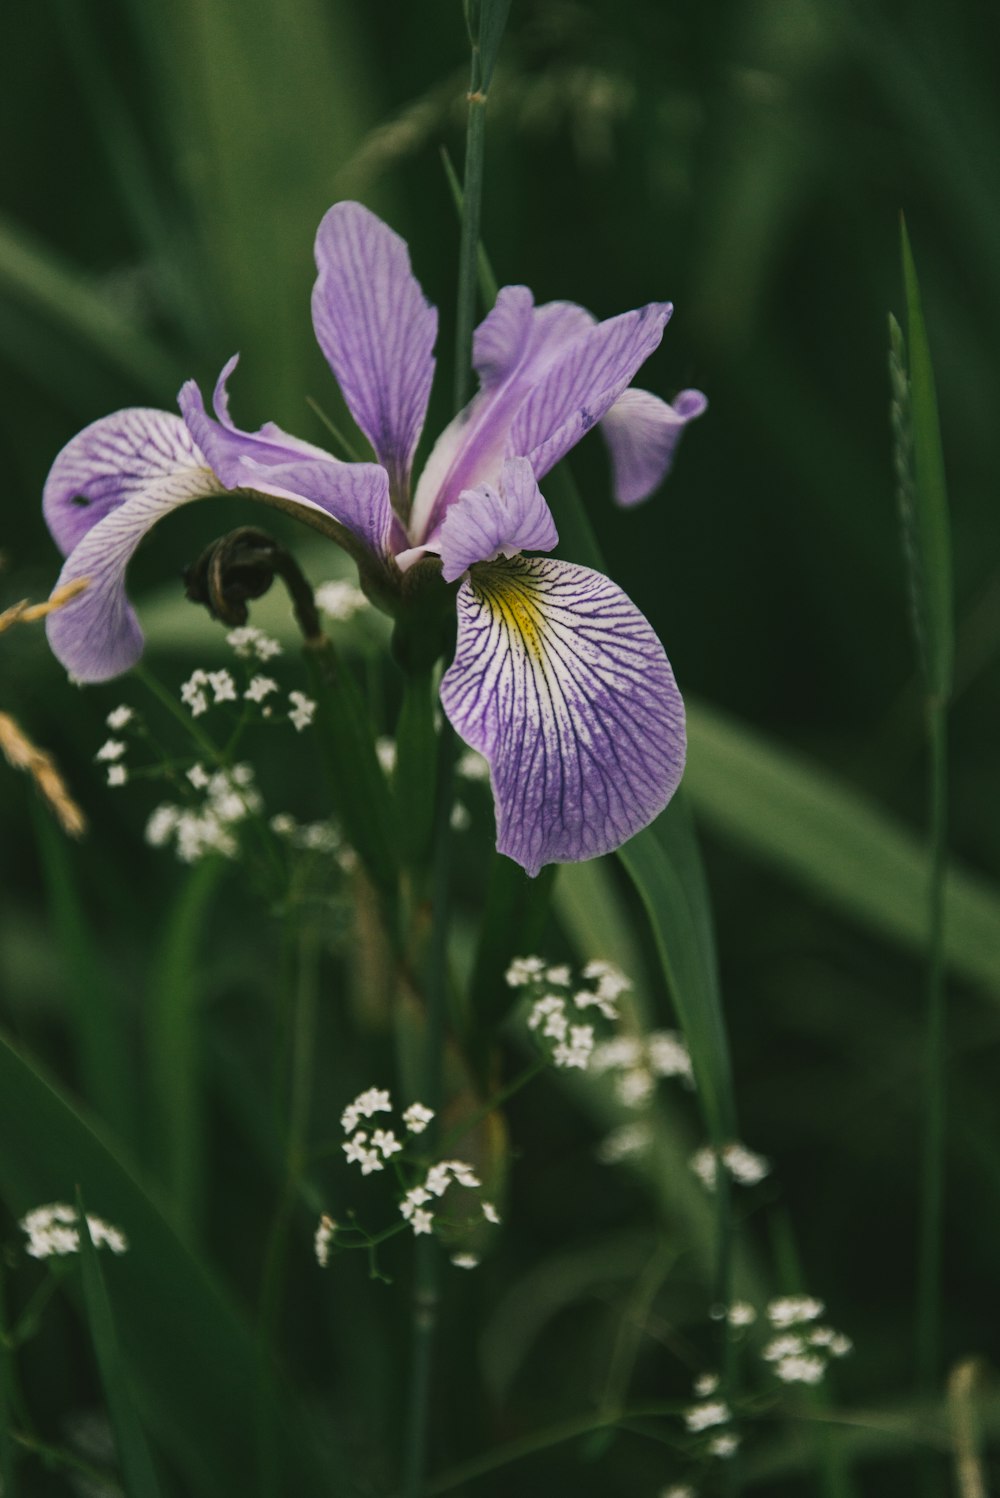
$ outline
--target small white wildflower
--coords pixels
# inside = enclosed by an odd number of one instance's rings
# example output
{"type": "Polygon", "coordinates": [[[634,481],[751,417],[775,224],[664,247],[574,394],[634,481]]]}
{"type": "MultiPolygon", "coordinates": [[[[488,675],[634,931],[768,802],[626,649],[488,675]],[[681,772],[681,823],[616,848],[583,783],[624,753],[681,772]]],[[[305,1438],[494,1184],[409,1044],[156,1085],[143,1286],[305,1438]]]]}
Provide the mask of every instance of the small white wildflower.
{"type": "Polygon", "coordinates": [[[414,1235],[431,1234],[433,1230],[433,1216],[431,1212],[418,1207],[414,1212],[410,1221],[414,1235]]]}
{"type": "Polygon", "coordinates": [[[386,1159],[401,1151],[403,1147],[396,1138],[395,1133],[390,1130],[376,1129],[372,1135],[372,1145],[379,1150],[386,1159]]]}
{"type": "Polygon", "coordinates": [[[643,1048],[639,1040],[633,1036],[617,1036],[594,1047],[590,1069],[599,1074],[611,1070],[627,1070],[638,1066],[642,1063],[643,1048]]]}
{"type": "Polygon", "coordinates": [[[278,813],[271,817],[268,824],[272,832],[278,837],[289,838],[295,834],[298,825],[294,817],[287,813],[278,813]]]}
{"type": "Polygon", "coordinates": [[[486,1200],[481,1200],[481,1208],[484,1219],[493,1225],[501,1225],[501,1219],[494,1204],[490,1201],[486,1200]]]}
{"type": "Polygon", "coordinates": [[[332,580],[321,584],[315,590],[315,602],[320,611],[328,617],[339,622],[345,622],[351,619],[354,615],[368,607],[368,600],[360,588],[349,580],[332,580]]]}
{"type": "Polygon", "coordinates": [[[571,983],[571,971],[568,965],[564,964],[547,968],[544,975],[546,983],[558,987],[569,987],[571,983]]]}
{"type": "Polygon", "coordinates": [[[114,732],[121,731],[134,718],[134,712],[132,708],[123,704],[111,711],[107,716],[105,720],[107,727],[114,732]]]}
{"type": "Polygon", "coordinates": [[[151,813],[146,825],[145,839],[150,846],[157,847],[165,846],[174,832],[180,815],[180,808],[164,802],[151,813]]]}
{"type": "Polygon", "coordinates": [[[482,1183],[476,1175],[471,1165],[461,1161],[450,1161],[445,1163],[450,1167],[455,1181],[461,1186],[472,1189],[480,1187],[482,1183]]]}
{"type": "Polygon", "coordinates": [[[542,1035],[562,1040],[568,1027],[568,1021],[565,1016],[565,1000],[559,995],[546,995],[534,1001],[527,1020],[528,1029],[535,1030],[542,1026],[542,1035]]]}
{"type": "MultiPolygon", "coordinates": [[[[76,1253],[80,1248],[79,1217],[74,1207],[65,1203],[53,1203],[32,1209],[18,1224],[29,1239],[26,1249],[28,1256],[39,1259],[76,1253]]],[[[98,1217],[87,1213],[86,1220],[91,1239],[95,1247],[107,1246],[115,1255],[124,1253],[128,1247],[127,1239],[121,1230],[98,1217]]]]}
{"type": "Polygon", "coordinates": [[[456,772],[460,777],[473,781],[489,781],[489,765],[485,758],[475,750],[466,749],[459,758],[456,767],[456,772]]]}
{"type": "Polygon", "coordinates": [[[395,770],[397,753],[395,740],[388,736],[379,736],[375,742],[376,755],[381,768],[387,776],[391,776],[395,770]]]}
{"type": "Polygon", "coordinates": [[[210,776],[202,764],[196,762],[186,773],[187,777],[189,781],[195,789],[202,790],[206,789],[209,785],[210,781],[210,776]]]}
{"type": "Polygon", "coordinates": [[[750,1150],[742,1144],[734,1143],[724,1147],[722,1154],[723,1161],[733,1178],[738,1184],[750,1186],[757,1184],[769,1174],[771,1169],[770,1162],[764,1157],[750,1150]]]}
{"type": "Polygon", "coordinates": [[[597,1158],[601,1164],[611,1165],[640,1156],[648,1150],[652,1143],[652,1131],[647,1123],[628,1123],[615,1128],[606,1136],[597,1149],[597,1158]]]}
{"type": "Polygon", "coordinates": [[[785,1357],[779,1360],[773,1370],[778,1378],[787,1383],[801,1383],[809,1385],[815,1385],[821,1382],[827,1367],[823,1358],[814,1353],[785,1357]]]}
{"type": "Polygon", "coordinates": [[[417,1101],[411,1104],[402,1114],[402,1120],[408,1131],[413,1134],[419,1134],[423,1132],[435,1115],[433,1110],[417,1101]]]}
{"type": "Polygon", "coordinates": [[[113,738],[106,741],[96,753],[95,758],[96,762],[111,762],[119,760],[126,752],[127,746],[125,742],[113,738]]]}
{"type": "Polygon", "coordinates": [[[255,658],[260,661],[265,661],[283,653],[279,642],[255,627],[250,625],[237,628],[227,633],[226,641],[238,656],[245,659],[255,658]]]}
{"type": "Polygon", "coordinates": [[[619,1012],[614,999],[590,990],[581,990],[573,995],[573,1003],[578,1009],[597,1008],[604,1018],[613,1021],[619,1018],[619,1012]]]}
{"type": "Polygon", "coordinates": [[[329,1215],[323,1214],[320,1218],[314,1237],[314,1252],[318,1265],[323,1268],[329,1267],[330,1249],[337,1224],[329,1215]]]}
{"type": "Polygon", "coordinates": [[[583,978],[596,983],[596,993],[602,999],[612,1002],[631,989],[632,983],[616,965],[604,960],[597,959],[589,962],[583,969],[583,978]]]}
{"type": "Polygon", "coordinates": [[[422,1186],[418,1185],[407,1192],[399,1205],[400,1213],[406,1220],[410,1220],[416,1210],[432,1199],[431,1194],[422,1186]]]}
{"type": "Polygon", "coordinates": [[[748,1302],[738,1301],[732,1303],[727,1310],[726,1317],[728,1324],[734,1328],[747,1327],[755,1322],[757,1315],[755,1308],[748,1302]]]}
{"type": "Polygon", "coordinates": [[[536,956],[515,958],[510,964],[505,975],[505,982],[511,988],[529,985],[542,977],[545,969],[545,965],[541,958],[536,956]]]}
{"type": "Polygon", "coordinates": [[[802,1337],[795,1333],[785,1333],[768,1341],[761,1352],[761,1356],[765,1361],[776,1362],[788,1357],[796,1356],[804,1351],[805,1345],[802,1337]]]}
{"type": "Polygon", "coordinates": [[[593,1026],[588,1025],[569,1027],[569,1043],[561,1042],[554,1048],[552,1059],[556,1067],[586,1069],[594,1042],[593,1026]]]}
{"type": "Polygon", "coordinates": [[[291,691],[288,698],[292,704],[292,709],[289,713],[289,720],[299,733],[311,724],[317,709],[317,703],[300,691],[291,691]]]}
{"type": "Polygon", "coordinates": [[[639,1108],[648,1101],[655,1089],[655,1080],[651,1072],[642,1067],[621,1074],[615,1081],[615,1092],[624,1106],[631,1108],[639,1108]]]}
{"type": "Polygon", "coordinates": [[[478,1255],[471,1253],[463,1252],[453,1254],[450,1259],[451,1264],[456,1267],[468,1270],[478,1267],[480,1260],[478,1255]]]}
{"type": "Polygon", "coordinates": [[[655,1031],[648,1036],[646,1047],[649,1066],[658,1078],[678,1077],[692,1078],[692,1064],[687,1047],[683,1040],[675,1031],[655,1031]]]}
{"type": "Polygon", "coordinates": [[[708,1445],[709,1454],[721,1459],[728,1459],[734,1456],[740,1444],[740,1437],[732,1432],[716,1435],[711,1439],[708,1445]]]}
{"type": "Polygon", "coordinates": [[[832,1340],[829,1345],[829,1351],[832,1356],[838,1358],[848,1355],[853,1349],[853,1343],[850,1338],[843,1334],[837,1334],[832,1340]]]}
{"type": "Polygon", "coordinates": [[[392,1112],[392,1104],[388,1090],[372,1087],[359,1094],[354,1101],[353,1105],[361,1115],[370,1118],[377,1112],[392,1112]]]}
{"type": "Polygon", "coordinates": [[[236,684],[229,670],[222,669],[208,673],[207,680],[213,692],[213,700],[215,704],[237,700],[236,684]]]}
{"type": "Polygon", "coordinates": [[[244,699],[256,703],[261,703],[270,695],[279,690],[278,685],[273,679],[263,675],[258,674],[253,676],[248,686],[243,693],[244,699]]]}
{"type": "Polygon", "coordinates": [[[129,776],[128,770],[125,765],[117,764],[113,764],[108,767],[107,772],[107,785],[110,787],[121,787],[127,783],[129,776]]]}
{"type": "Polygon", "coordinates": [[[460,802],[454,801],[450,815],[450,826],[452,831],[467,831],[471,824],[471,815],[467,807],[460,802]]]}
{"type": "Polygon", "coordinates": [[[720,1399],[692,1406],[684,1412],[685,1423],[689,1432],[699,1432],[716,1425],[724,1424],[730,1420],[731,1414],[728,1405],[720,1399]]]}
{"type": "Polygon", "coordinates": [[[775,1327],[782,1328],[819,1319],[825,1308],[823,1303],[813,1297],[799,1295],[782,1297],[772,1300],[767,1307],[767,1317],[775,1327]]]}
{"type": "Polygon", "coordinates": [[[693,1386],[695,1394],[700,1398],[704,1399],[716,1392],[720,1382],[718,1375],[711,1373],[703,1373],[696,1378],[693,1386]]]}
{"type": "Polygon", "coordinates": [[[383,1162],[376,1148],[366,1147],[368,1136],[364,1131],[358,1131],[353,1137],[342,1145],[348,1163],[357,1163],[360,1167],[362,1175],[384,1170],[383,1162]]]}
{"type": "Polygon", "coordinates": [[[180,688],[180,696],[182,701],[189,709],[194,717],[202,716],[208,709],[209,704],[208,698],[204,689],[208,682],[208,676],[204,670],[198,669],[191,676],[180,688]]]}

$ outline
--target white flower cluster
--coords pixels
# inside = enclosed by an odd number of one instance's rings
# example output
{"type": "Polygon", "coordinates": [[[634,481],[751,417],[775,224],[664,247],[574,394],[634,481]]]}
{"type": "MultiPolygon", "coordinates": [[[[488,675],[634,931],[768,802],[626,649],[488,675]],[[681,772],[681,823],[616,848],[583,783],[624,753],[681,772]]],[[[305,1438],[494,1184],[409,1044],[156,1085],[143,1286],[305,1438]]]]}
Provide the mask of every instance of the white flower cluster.
{"type": "Polygon", "coordinates": [[[312,823],[299,823],[291,814],[279,813],[271,817],[268,825],[273,833],[294,848],[301,851],[312,852],[334,856],[346,854],[338,828],[331,820],[322,820],[312,823]]]}
{"type": "MultiPolygon", "coordinates": [[[[125,741],[111,736],[99,749],[94,757],[96,762],[107,765],[107,785],[111,787],[121,787],[127,783],[129,776],[128,769],[122,761],[128,747],[125,741]]],[[[134,710],[123,703],[107,715],[105,720],[108,728],[115,734],[122,732],[135,718],[134,710]]]]}
{"type": "Polygon", "coordinates": [[[533,998],[527,1021],[528,1026],[540,1039],[552,1043],[548,1048],[554,1065],[563,1068],[588,1069],[595,1052],[595,1026],[587,1022],[574,1024],[573,1020],[593,1009],[605,1020],[613,1021],[618,1018],[617,999],[631,987],[628,979],[609,962],[591,962],[582,970],[582,980],[592,986],[578,988],[573,992],[572,972],[568,965],[547,966],[539,956],[515,958],[504,977],[510,988],[528,988],[533,998]]]}
{"type": "MultiPolygon", "coordinates": [[[[80,1246],[79,1218],[75,1207],[64,1203],[55,1203],[34,1208],[18,1224],[28,1237],[27,1254],[37,1259],[68,1255],[79,1252],[80,1246]]],[[[85,1218],[91,1239],[96,1247],[106,1246],[115,1254],[123,1254],[128,1248],[127,1238],[119,1229],[88,1213],[85,1218]]]]}
{"type": "Polygon", "coordinates": [[[355,615],[368,607],[368,600],[360,587],[347,580],[333,580],[320,584],[315,590],[315,602],[318,609],[329,618],[337,622],[347,622],[355,615]]]}
{"type": "Polygon", "coordinates": [[[236,628],[227,633],[226,642],[234,651],[236,655],[244,659],[252,659],[263,662],[282,654],[282,647],[278,641],[264,633],[256,627],[247,625],[236,628]]]}
{"type": "Polygon", "coordinates": [[[697,1377],[694,1383],[694,1390],[699,1402],[688,1407],[684,1412],[684,1420],[688,1432],[698,1435],[710,1430],[715,1432],[709,1439],[705,1448],[708,1455],[723,1459],[732,1458],[740,1444],[740,1437],[731,1427],[733,1416],[728,1404],[722,1399],[717,1397],[719,1378],[713,1373],[703,1373],[697,1377]]]}
{"type": "Polygon", "coordinates": [[[831,1359],[846,1356],[853,1346],[849,1338],[828,1326],[814,1324],[823,1313],[824,1304],[812,1297],[800,1295],[779,1298],[770,1302],[767,1308],[767,1318],[778,1333],[762,1349],[761,1356],[781,1382],[815,1385],[821,1382],[831,1359]]]}
{"type": "MultiPolygon", "coordinates": [[[[358,1165],[363,1176],[382,1171],[386,1160],[403,1152],[405,1146],[391,1129],[376,1128],[370,1132],[358,1125],[380,1113],[393,1113],[393,1104],[388,1090],[371,1087],[357,1096],[341,1115],[342,1128],[351,1136],[342,1146],[348,1162],[358,1165]]],[[[474,1190],[481,1189],[482,1183],[471,1164],[462,1160],[449,1159],[435,1162],[426,1169],[421,1180],[409,1187],[399,1202],[399,1211],[416,1236],[434,1232],[434,1214],[427,1204],[443,1197],[452,1185],[474,1190]]],[[[433,1110],[416,1100],[401,1113],[402,1123],[410,1136],[422,1134],[435,1115],[433,1110]]],[[[499,1225],[500,1219],[493,1202],[481,1199],[480,1206],[484,1220],[499,1225]]],[[[478,1262],[477,1255],[457,1253],[451,1260],[458,1268],[473,1268],[478,1262]]],[[[319,1257],[319,1228],[316,1252],[319,1257]]]]}
{"type": "MultiPolygon", "coordinates": [[[[264,718],[273,716],[273,707],[266,700],[279,691],[278,683],[270,677],[254,673],[241,695],[234,678],[228,670],[206,671],[199,667],[180,687],[180,698],[196,719],[214,706],[227,702],[237,703],[240,699],[261,706],[264,718]]],[[[286,717],[299,733],[312,722],[317,709],[316,702],[297,689],[287,693],[290,706],[286,717]]],[[[256,652],[258,659],[266,659],[282,649],[277,643],[248,626],[231,632],[227,639],[232,643],[233,639],[249,633],[253,637],[236,653],[247,656],[256,652]]]]}
{"type": "Polygon", "coordinates": [[[153,847],[164,847],[174,842],[177,856],[183,863],[194,863],[211,852],[235,859],[240,848],[233,829],[249,816],[260,812],[263,802],[255,785],[253,767],[248,764],[238,764],[229,769],[210,773],[199,763],[186,773],[194,789],[206,792],[202,805],[193,808],[163,802],[152,813],[147,823],[145,834],[146,841],[153,847]]]}
{"type": "Polygon", "coordinates": [[[724,1145],[718,1153],[710,1145],[697,1150],[689,1161],[690,1167],[705,1187],[710,1191],[715,1189],[720,1158],[723,1167],[736,1184],[750,1186],[757,1184],[771,1172],[771,1164],[767,1159],[737,1142],[724,1145]]]}
{"type": "Polygon", "coordinates": [[[615,1073],[615,1091],[620,1101],[627,1107],[642,1107],[654,1093],[657,1080],[664,1078],[680,1078],[693,1085],[692,1063],[686,1045],[677,1031],[652,1031],[647,1035],[622,1035],[596,1046],[591,1062],[591,1070],[598,1074],[609,1072],[615,1073]]]}

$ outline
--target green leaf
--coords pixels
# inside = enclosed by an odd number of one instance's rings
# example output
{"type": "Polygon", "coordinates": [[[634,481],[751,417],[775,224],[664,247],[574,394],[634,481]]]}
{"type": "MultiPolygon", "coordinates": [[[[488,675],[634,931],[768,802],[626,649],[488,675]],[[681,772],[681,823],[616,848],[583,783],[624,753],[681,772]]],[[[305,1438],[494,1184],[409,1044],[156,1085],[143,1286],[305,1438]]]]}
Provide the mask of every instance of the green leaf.
{"type": "Polygon", "coordinates": [[[933,697],[942,702],[950,695],[954,655],[951,546],[945,472],[932,364],[917,275],[905,223],[901,219],[901,242],[910,352],[909,385],[915,479],[912,522],[916,573],[915,590],[916,615],[923,647],[929,688],[933,697]]]}
{"type": "MultiPolygon", "coordinates": [[[[123,1229],[131,1248],[115,1265],[115,1297],[118,1319],[119,1353],[144,1422],[184,1479],[184,1492],[206,1498],[255,1489],[255,1446],[247,1437],[246,1422],[257,1397],[258,1346],[254,1335],[216,1280],[175,1235],[157,1206],[99,1133],[7,1041],[0,1037],[0,1137],[17,1141],[17,1147],[0,1150],[0,1196],[17,1219],[41,1201],[66,1200],[78,1184],[91,1210],[123,1229]]],[[[336,1476],[322,1460],[284,1397],[279,1411],[282,1463],[288,1492],[337,1494],[336,1476]]]]}
{"type": "Polygon", "coordinates": [[[511,0],[465,0],[466,18],[471,45],[479,51],[480,87],[485,91],[489,88],[508,16],[511,0]]]}
{"type": "Polygon", "coordinates": [[[82,1193],[78,1190],[76,1194],[85,1311],[99,1371],[111,1418],[119,1461],[128,1498],[158,1498],[161,1490],[144,1432],[133,1402],[128,1375],[122,1363],[112,1310],[103,1274],[87,1220],[82,1193]]]}
{"type": "MultiPolygon", "coordinates": [[[[923,841],[875,804],[803,758],[776,745],[716,709],[687,702],[689,749],[684,785],[695,811],[717,834],[731,840],[866,927],[922,955],[926,948],[928,857],[923,841]]],[[[946,887],[945,955],[950,966],[964,977],[986,985],[1000,997],[1000,892],[987,882],[952,864],[946,887]]]]}
{"type": "Polygon", "coordinates": [[[14,1474],[13,1445],[10,1434],[13,1416],[12,1408],[15,1371],[14,1366],[14,1351],[6,1341],[8,1330],[4,1277],[6,1268],[0,1260],[0,1490],[5,1498],[16,1498],[17,1491],[14,1474]]]}

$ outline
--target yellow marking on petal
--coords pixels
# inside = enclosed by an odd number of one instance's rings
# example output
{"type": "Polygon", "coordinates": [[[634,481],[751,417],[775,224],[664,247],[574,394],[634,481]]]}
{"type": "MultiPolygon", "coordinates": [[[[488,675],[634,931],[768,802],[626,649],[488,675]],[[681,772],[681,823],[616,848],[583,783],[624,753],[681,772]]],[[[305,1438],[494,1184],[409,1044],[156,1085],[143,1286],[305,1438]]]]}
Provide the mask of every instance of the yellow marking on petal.
{"type": "Polygon", "coordinates": [[[544,655],[542,640],[544,614],[537,600],[536,591],[521,571],[498,559],[494,562],[478,564],[470,569],[470,581],[474,591],[493,616],[499,618],[506,628],[522,639],[528,652],[538,660],[544,655]]]}

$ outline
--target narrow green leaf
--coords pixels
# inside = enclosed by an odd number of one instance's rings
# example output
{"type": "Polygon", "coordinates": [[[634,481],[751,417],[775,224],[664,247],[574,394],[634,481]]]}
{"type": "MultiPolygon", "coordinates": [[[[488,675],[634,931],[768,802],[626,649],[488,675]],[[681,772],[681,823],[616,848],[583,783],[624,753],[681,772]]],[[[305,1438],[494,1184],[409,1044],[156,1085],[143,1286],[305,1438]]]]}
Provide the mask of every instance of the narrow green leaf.
{"type": "Polygon", "coordinates": [[[431,672],[407,672],[404,677],[403,701],[396,732],[396,763],[393,781],[400,851],[404,862],[411,868],[426,870],[431,859],[434,823],[435,772],[437,759],[437,736],[434,723],[435,701],[431,672]]]}
{"type": "MultiPolygon", "coordinates": [[[[928,856],[922,840],[883,810],[827,773],[713,708],[688,702],[689,753],[684,785],[696,812],[714,830],[877,933],[920,955],[926,951],[928,856]]],[[[953,864],[948,876],[945,900],[945,957],[954,971],[1000,995],[1000,890],[953,864]]]]}
{"type": "Polygon", "coordinates": [[[5,1266],[0,1258],[0,1492],[7,1498],[17,1498],[14,1469],[13,1448],[10,1433],[13,1417],[13,1393],[15,1373],[15,1351],[7,1342],[8,1327],[4,1278],[5,1266]]]}
{"type": "Polygon", "coordinates": [[[485,907],[481,924],[469,992],[470,1016],[473,1027],[472,1041],[484,1044],[493,1044],[493,1028],[502,1018],[515,996],[505,983],[504,975],[514,956],[529,955],[539,950],[549,914],[549,909],[557,875],[557,865],[547,865],[535,879],[530,879],[518,865],[503,855],[494,852],[491,859],[485,907]]]}
{"type": "Polygon", "coordinates": [[[930,693],[942,702],[950,695],[953,669],[953,618],[951,548],[945,472],[934,379],[918,280],[905,222],[901,220],[901,242],[910,353],[909,375],[915,481],[913,528],[918,575],[917,614],[921,626],[930,693]]]}
{"type": "MultiPolygon", "coordinates": [[[[177,1238],[159,1209],[102,1137],[7,1041],[0,1037],[0,1137],[17,1142],[17,1147],[0,1150],[0,1196],[17,1219],[41,1201],[66,1200],[78,1183],[92,1209],[124,1230],[131,1247],[114,1265],[120,1355],[144,1422],[184,1479],[184,1491],[194,1498],[218,1498],[218,1494],[255,1491],[254,1445],[246,1436],[246,1419],[256,1396],[257,1347],[254,1334],[212,1275],[177,1238]]],[[[319,1455],[300,1420],[283,1397],[281,1410],[282,1464],[288,1493],[338,1493],[336,1474],[319,1455]]]]}
{"type": "Polygon", "coordinates": [[[111,1420],[119,1462],[128,1498],[158,1498],[161,1490],[144,1432],[133,1402],[128,1375],[121,1361],[113,1313],[98,1255],[87,1221],[82,1193],[77,1189],[76,1202],[78,1217],[85,1312],[111,1420]]]}
{"type": "Polygon", "coordinates": [[[471,45],[479,51],[480,87],[484,90],[489,89],[512,0],[465,0],[465,10],[471,45]]]}

